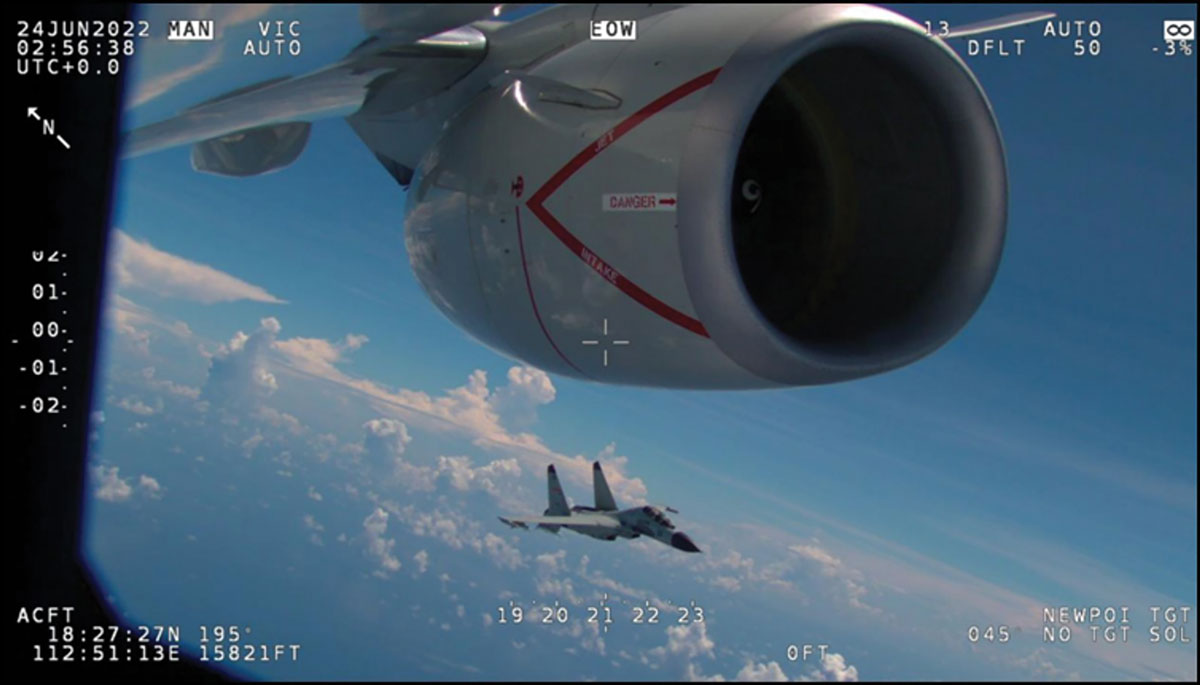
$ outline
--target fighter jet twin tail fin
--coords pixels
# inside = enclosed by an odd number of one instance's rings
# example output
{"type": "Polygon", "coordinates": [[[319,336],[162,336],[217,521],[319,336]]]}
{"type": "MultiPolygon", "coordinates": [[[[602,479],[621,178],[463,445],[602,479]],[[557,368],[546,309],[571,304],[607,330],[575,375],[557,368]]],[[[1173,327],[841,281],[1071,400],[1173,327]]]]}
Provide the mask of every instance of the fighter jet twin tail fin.
{"type": "MultiPolygon", "coordinates": [[[[555,466],[551,464],[547,469],[548,497],[548,506],[542,515],[545,517],[569,517],[572,513],[556,471],[555,466]]],[[[593,463],[594,493],[594,511],[614,512],[618,510],[614,497],[608,485],[599,462],[593,463]]],[[[538,522],[537,527],[555,533],[562,526],[538,522]]],[[[522,522],[500,517],[500,520],[511,527],[527,528],[522,522]]]]}
{"type": "MultiPolygon", "coordinates": [[[[547,469],[549,506],[543,513],[547,516],[569,516],[571,512],[566,499],[554,465],[549,465],[547,469]]],[[[594,493],[594,511],[618,511],[614,497],[608,485],[600,464],[597,460],[593,465],[594,493]]]]}
{"type": "Polygon", "coordinates": [[[570,516],[570,510],[563,489],[557,476],[554,465],[549,465],[547,470],[548,480],[548,488],[549,506],[546,510],[544,515],[551,516],[570,516]]]}

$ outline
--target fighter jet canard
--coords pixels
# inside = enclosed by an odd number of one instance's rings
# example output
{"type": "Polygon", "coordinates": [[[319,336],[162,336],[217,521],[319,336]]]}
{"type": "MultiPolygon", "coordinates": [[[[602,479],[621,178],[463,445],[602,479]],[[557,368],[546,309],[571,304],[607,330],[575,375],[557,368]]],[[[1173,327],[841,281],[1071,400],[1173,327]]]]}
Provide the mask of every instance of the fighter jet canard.
{"type": "Polygon", "coordinates": [[[490,348],[553,373],[605,383],[676,388],[767,388],[840,382],[896,369],[932,353],[964,327],[987,295],[1001,259],[1008,209],[1007,171],[999,127],[982,86],[946,41],[1049,19],[1054,13],[1028,12],[964,26],[919,21],[870,5],[738,5],[568,4],[522,9],[524,16],[506,21],[504,6],[483,4],[363,5],[359,15],[366,38],[342,59],[315,72],[244,86],[126,134],[123,157],[189,144],[193,169],[228,176],[253,176],[286,168],[305,150],[314,120],[342,116],[405,193],[405,242],[411,267],[431,300],[448,318],[490,348]]]}
{"type": "Polygon", "coordinates": [[[685,552],[697,553],[702,552],[685,533],[677,531],[674,525],[660,508],[648,505],[619,510],[604,475],[599,461],[593,463],[594,507],[578,505],[569,508],[554,466],[550,464],[547,469],[549,505],[542,517],[520,518],[498,517],[500,521],[513,528],[528,529],[530,525],[554,534],[563,528],[595,538],[610,541],[619,538],[633,539],[646,536],[685,552]]]}

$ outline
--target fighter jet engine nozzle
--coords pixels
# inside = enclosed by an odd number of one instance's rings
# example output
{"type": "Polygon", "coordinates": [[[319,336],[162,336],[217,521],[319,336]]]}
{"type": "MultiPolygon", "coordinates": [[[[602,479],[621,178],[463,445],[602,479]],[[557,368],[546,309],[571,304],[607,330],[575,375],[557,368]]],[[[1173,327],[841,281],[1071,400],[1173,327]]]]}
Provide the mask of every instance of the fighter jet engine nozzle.
{"type": "MultiPolygon", "coordinates": [[[[948,341],[978,309],[998,269],[1006,223],[1007,183],[1001,138],[990,105],[975,78],[953,51],[914,22],[882,8],[858,5],[729,5],[682,6],[641,21],[634,42],[582,41],[498,82],[454,116],[415,170],[407,200],[404,235],[414,272],[432,300],[451,320],[491,347],[548,371],[607,383],[686,388],[744,388],[831,383],[883,372],[916,361],[948,341]]],[[[596,12],[631,12],[633,5],[600,6],[596,12]]]]}

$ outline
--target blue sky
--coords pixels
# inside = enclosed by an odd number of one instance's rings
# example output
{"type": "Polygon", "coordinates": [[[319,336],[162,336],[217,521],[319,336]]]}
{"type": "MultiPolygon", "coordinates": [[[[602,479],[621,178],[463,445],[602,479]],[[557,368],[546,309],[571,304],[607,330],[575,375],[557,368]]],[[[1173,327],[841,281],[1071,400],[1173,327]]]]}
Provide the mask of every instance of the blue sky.
{"type": "MultiPolygon", "coordinates": [[[[1161,56],[1161,23],[1190,7],[1065,7],[1063,17],[1102,21],[1100,58],[1073,58],[1069,39],[1040,39],[1040,25],[1003,35],[1029,38],[1026,58],[966,58],[991,100],[1004,134],[1011,182],[1008,242],[996,283],[976,317],[944,349],[908,368],[851,383],[780,391],[709,393],[609,387],[547,375],[489,351],[438,314],[413,278],[402,243],[404,194],[342,120],[316,122],[308,148],[293,166],[258,178],[234,179],[192,173],[185,148],[122,162],[96,423],[87,550],[115,605],[135,622],[182,625],[250,625],[257,641],[303,644],[299,662],[260,664],[242,672],[261,678],[736,678],[908,679],[1196,677],[1196,646],[1148,644],[1149,606],[1196,605],[1196,59],[1161,56]],[[684,555],[647,541],[603,543],[577,536],[514,533],[494,520],[499,512],[541,513],[545,463],[556,462],[573,502],[590,501],[590,460],[602,458],[621,502],[670,503],[705,555],[684,555]],[[1042,606],[1130,606],[1133,634],[1128,644],[1042,644],[1042,606]],[[558,601],[572,608],[566,627],[499,625],[497,607],[558,601]],[[704,625],[628,625],[631,605],[704,605],[704,625]],[[1006,645],[967,643],[969,625],[1010,625],[1016,637],[1006,645]],[[581,620],[606,591],[620,622],[603,634],[581,620]],[[826,643],[835,659],[788,662],[787,644],[826,643]]],[[[343,55],[364,37],[352,6],[281,8],[218,7],[224,40],[208,45],[144,44],[130,84],[128,128],[245,84],[315,69],[343,55]],[[263,18],[302,19],[304,50],[300,58],[241,58],[239,44],[263,18]]],[[[964,23],[1024,8],[897,6],[910,17],[964,23]]]]}

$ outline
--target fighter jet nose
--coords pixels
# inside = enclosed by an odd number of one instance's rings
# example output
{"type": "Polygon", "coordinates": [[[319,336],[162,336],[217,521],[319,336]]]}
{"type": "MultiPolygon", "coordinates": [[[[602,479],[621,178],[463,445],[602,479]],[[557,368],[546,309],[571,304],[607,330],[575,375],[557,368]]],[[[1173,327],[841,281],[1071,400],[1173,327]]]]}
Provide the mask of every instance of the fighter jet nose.
{"type": "Polygon", "coordinates": [[[686,534],[679,532],[675,532],[671,538],[671,545],[675,548],[685,552],[696,553],[702,552],[686,534]]]}

